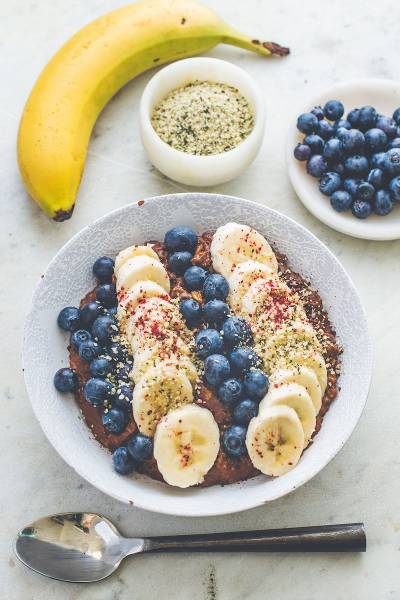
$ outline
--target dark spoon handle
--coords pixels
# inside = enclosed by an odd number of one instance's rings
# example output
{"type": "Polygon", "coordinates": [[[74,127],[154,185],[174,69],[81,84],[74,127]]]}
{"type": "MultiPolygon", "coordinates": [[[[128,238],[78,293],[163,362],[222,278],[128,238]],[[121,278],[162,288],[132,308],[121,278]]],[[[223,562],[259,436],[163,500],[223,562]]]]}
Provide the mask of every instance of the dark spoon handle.
{"type": "Polygon", "coordinates": [[[353,523],[351,524],[343,524],[257,531],[244,531],[229,533],[219,533],[157,537],[147,538],[146,552],[183,552],[187,551],[222,552],[366,552],[366,538],[363,523],[353,523]]]}

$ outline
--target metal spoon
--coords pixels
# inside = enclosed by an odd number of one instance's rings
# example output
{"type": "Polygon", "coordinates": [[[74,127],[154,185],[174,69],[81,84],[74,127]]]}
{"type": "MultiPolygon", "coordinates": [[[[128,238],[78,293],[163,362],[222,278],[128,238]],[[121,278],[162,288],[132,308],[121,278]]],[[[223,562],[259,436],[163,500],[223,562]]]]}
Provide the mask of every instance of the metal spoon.
{"type": "Polygon", "coordinates": [[[41,574],[55,579],[72,582],[89,582],[101,580],[115,571],[126,556],[134,554],[164,552],[211,551],[238,552],[366,552],[366,539],[363,524],[359,523],[262,531],[155,537],[149,538],[123,538],[109,520],[99,515],[91,513],[66,513],[42,518],[21,530],[17,535],[15,543],[15,554],[27,566],[41,574]]]}

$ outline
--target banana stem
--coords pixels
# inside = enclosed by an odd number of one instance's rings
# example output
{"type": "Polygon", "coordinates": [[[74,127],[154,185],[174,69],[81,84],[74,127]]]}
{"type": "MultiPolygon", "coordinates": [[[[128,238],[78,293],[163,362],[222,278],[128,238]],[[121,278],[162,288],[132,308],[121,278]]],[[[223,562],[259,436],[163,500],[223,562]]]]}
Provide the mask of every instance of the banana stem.
{"type": "Polygon", "coordinates": [[[274,42],[263,42],[257,39],[253,39],[232,28],[228,28],[222,38],[222,43],[224,43],[242,48],[264,56],[287,56],[290,52],[290,48],[282,46],[274,42]]]}

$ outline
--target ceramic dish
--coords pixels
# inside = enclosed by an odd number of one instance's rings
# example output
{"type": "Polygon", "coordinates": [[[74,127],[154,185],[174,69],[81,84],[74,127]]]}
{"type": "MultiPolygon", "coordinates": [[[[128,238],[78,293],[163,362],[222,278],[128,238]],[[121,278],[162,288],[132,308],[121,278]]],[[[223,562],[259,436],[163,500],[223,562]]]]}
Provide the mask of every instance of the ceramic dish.
{"type": "Polygon", "coordinates": [[[34,411],[48,439],[68,464],[87,480],[105,493],[121,501],[146,509],[162,513],[186,516],[203,516],[225,514],[248,509],[283,496],[309,480],[331,460],[344,444],[357,424],[367,397],[371,374],[371,348],[365,314],[354,286],[339,262],[321,242],[301,226],[284,215],[250,201],[227,196],[210,194],[178,194],[153,198],[117,210],[100,219],[77,234],[63,247],[50,264],[34,293],[32,307],[25,324],[23,356],[26,384],[34,411]],[[56,323],[57,314],[63,306],[76,304],[93,285],[91,266],[99,255],[115,256],[123,247],[150,239],[161,239],[165,231],[178,223],[189,225],[197,231],[213,230],[226,222],[226,214],[233,221],[245,223],[255,228],[287,256],[293,269],[309,279],[319,292],[337,332],[337,336],[344,349],[341,379],[341,391],[325,417],[323,427],[296,467],[286,475],[279,478],[258,477],[232,485],[180,490],[135,474],[131,477],[122,477],[114,472],[109,454],[91,437],[72,396],[60,395],[53,386],[53,373],[62,366],[68,366],[67,344],[56,323]]]}
{"type": "Polygon", "coordinates": [[[142,96],[139,115],[142,140],[147,153],[152,163],[163,173],[170,178],[186,185],[198,186],[207,186],[216,185],[228,181],[241,174],[255,158],[263,139],[265,123],[265,108],[262,94],[250,76],[242,69],[226,61],[204,57],[199,57],[178,61],[164,68],[154,75],[147,85],[142,96]],[[156,133],[151,123],[151,116],[154,106],[171,91],[194,81],[192,80],[219,82],[234,86],[241,92],[248,101],[254,112],[254,127],[246,139],[234,148],[224,153],[207,156],[194,155],[176,150],[163,141],[156,133]]]}
{"type": "Polygon", "coordinates": [[[288,132],[286,154],[288,171],[291,182],[298,196],[307,209],[317,218],[327,225],[343,233],[359,238],[375,240],[390,240],[400,238],[400,207],[396,205],[390,214],[384,217],[372,215],[367,220],[361,220],[354,217],[350,211],[343,213],[336,212],[330,205],[329,199],[318,190],[318,181],[306,173],[305,165],[294,158],[293,151],[297,143],[304,137],[296,128],[296,120],[298,115],[304,112],[309,112],[314,106],[323,105],[330,99],[340,100],[345,105],[345,114],[353,108],[367,105],[372,105],[383,114],[391,116],[395,108],[400,107],[400,83],[391,80],[369,79],[360,79],[338,84],[309,100],[295,112],[288,132]]]}

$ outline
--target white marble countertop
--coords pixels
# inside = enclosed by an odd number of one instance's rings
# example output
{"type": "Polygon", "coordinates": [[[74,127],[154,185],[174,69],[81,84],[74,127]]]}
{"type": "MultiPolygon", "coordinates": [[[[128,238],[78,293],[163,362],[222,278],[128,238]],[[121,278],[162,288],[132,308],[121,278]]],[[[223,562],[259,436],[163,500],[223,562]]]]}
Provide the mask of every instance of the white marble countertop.
{"type": "Polygon", "coordinates": [[[267,2],[256,0],[238,3],[227,0],[206,0],[228,20],[254,36],[290,45],[293,54],[285,60],[267,61],[242,51],[221,46],[210,54],[243,65],[265,91],[268,119],[265,143],[255,162],[242,177],[215,190],[249,198],[282,211],[305,225],[330,247],[353,278],[367,310],[375,348],[375,365],[371,396],[359,425],[344,449],[317,477],[294,493],[267,506],[236,515],[205,519],[165,517],[118,504],[86,483],[67,466],[48,443],[32,413],[22,377],[20,355],[23,319],[37,278],[55,253],[76,231],[108,211],[136,199],[184,189],[155,172],[144,155],[136,125],[140,95],[151,74],[145,74],[125,88],[106,109],[96,125],[74,218],[60,225],[51,222],[27,199],[15,163],[15,139],[22,106],[39,70],[61,43],[83,24],[122,2],[115,0],[70,0],[14,0],[0,4],[2,85],[0,91],[0,159],[3,185],[0,213],[0,249],[2,260],[0,362],[1,417],[0,421],[1,511],[0,565],[1,597],[7,600],[61,598],[88,600],[173,598],[177,600],[257,600],[267,598],[307,600],[394,600],[400,598],[400,462],[398,457],[400,412],[399,393],[399,320],[400,242],[380,243],[352,239],[327,228],[308,214],[293,193],[286,175],[284,153],[287,119],[302,101],[324,87],[344,79],[369,76],[393,79],[398,76],[398,0],[326,2],[316,0],[267,2]],[[125,534],[158,534],[217,531],[359,521],[365,521],[369,543],[366,555],[200,555],[140,557],[126,561],[116,576],[91,586],[64,584],[48,580],[25,569],[13,558],[12,541],[16,529],[41,515],[84,508],[109,515],[125,534]]]}

